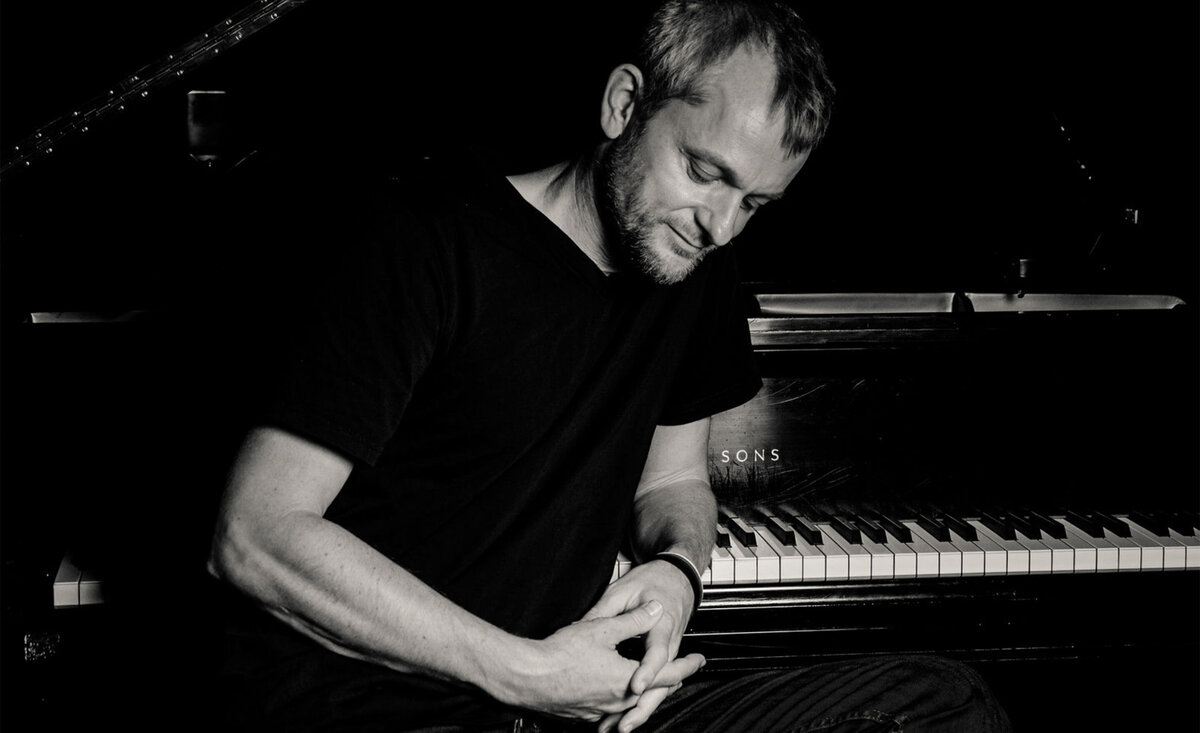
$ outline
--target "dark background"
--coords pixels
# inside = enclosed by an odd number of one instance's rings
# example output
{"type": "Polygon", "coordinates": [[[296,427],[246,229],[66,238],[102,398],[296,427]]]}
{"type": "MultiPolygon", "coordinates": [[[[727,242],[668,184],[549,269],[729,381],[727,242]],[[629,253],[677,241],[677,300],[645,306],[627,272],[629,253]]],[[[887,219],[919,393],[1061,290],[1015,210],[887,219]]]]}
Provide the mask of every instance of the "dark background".
{"type": "MultiPolygon", "coordinates": [[[[993,290],[1003,287],[1013,258],[1031,258],[1042,291],[1165,292],[1193,300],[1197,278],[1197,9],[1192,3],[1012,3],[990,8],[796,3],[825,48],[839,92],[831,132],[782,205],[752,223],[740,243],[748,281],[775,290],[993,290]],[[1122,223],[1124,209],[1138,210],[1138,226],[1122,223]]],[[[444,151],[486,158],[513,172],[556,160],[595,138],[599,94],[608,69],[619,62],[645,3],[570,4],[554,9],[520,5],[398,7],[312,0],[217,57],[59,145],[54,153],[4,177],[5,286],[18,311],[144,307],[183,297],[202,307],[217,278],[234,277],[284,249],[292,259],[323,256],[328,241],[237,236],[246,223],[237,203],[269,211],[272,196],[304,179],[307,196],[337,195],[357,169],[444,151]],[[202,176],[187,155],[186,92],[195,88],[227,91],[229,142],[219,176],[202,176]],[[210,196],[215,177],[223,190],[250,189],[234,203],[210,196]]],[[[2,10],[0,124],[4,161],[13,159],[12,146],[166,56],[243,7],[243,2],[50,4],[8,1],[2,10]]]]}

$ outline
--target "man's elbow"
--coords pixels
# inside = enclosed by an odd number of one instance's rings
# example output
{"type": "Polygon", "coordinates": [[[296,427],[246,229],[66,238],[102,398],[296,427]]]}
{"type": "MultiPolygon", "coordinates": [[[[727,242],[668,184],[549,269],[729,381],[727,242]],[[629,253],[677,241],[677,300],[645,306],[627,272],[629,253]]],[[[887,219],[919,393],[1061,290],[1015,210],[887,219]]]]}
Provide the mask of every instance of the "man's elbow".
{"type": "Polygon", "coordinates": [[[207,571],[215,578],[243,590],[253,587],[254,567],[258,564],[252,561],[256,553],[256,544],[253,540],[251,531],[241,523],[223,517],[218,520],[213,533],[207,564],[207,571]]]}

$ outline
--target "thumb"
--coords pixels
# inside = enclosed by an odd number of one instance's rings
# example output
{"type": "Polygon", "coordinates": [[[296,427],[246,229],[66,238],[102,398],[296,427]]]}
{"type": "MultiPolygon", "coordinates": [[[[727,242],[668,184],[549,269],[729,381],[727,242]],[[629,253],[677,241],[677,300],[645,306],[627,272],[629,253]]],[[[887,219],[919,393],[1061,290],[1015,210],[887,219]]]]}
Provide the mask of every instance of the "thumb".
{"type": "Polygon", "coordinates": [[[608,642],[615,645],[621,641],[646,633],[658,622],[662,615],[663,608],[660,602],[656,600],[652,600],[644,604],[619,615],[604,620],[604,634],[608,642]]]}

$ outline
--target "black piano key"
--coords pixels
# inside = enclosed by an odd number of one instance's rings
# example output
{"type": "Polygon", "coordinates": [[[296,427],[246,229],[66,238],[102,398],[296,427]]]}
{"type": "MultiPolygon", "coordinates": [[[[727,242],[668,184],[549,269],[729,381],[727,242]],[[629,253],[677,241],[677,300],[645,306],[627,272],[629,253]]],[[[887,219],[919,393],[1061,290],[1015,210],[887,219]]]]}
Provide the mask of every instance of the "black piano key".
{"type": "Polygon", "coordinates": [[[727,548],[731,547],[730,533],[722,526],[717,526],[716,543],[717,547],[727,548]]]}
{"type": "Polygon", "coordinates": [[[1129,518],[1131,520],[1157,537],[1169,537],[1169,522],[1167,516],[1159,512],[1136,511],[1130,511],[1129,518]]]}
{"type": "Polygon", "coordinates": [[[1030,522],[1052,538],[1059,539],[1065,539],[1067,535],[1065,527],[1059,522],[1039,512],[1032,510],[1027,510],[1026,515],[1030,522]]]}
{"type": "Polygon", "coordinates": [[[847,514],[848,518],[853,527],[857,528],[862,534],[867,536],[872,541],[876,543],[883,544],[886,540],[886,534],[883,528],[864,515],[856,513],[847,514]]]}
{"type": "Polygon", "coordinates": [[[806,519],[798,515],[794,515],[790,517],[790,525],[809,543],[813,545],[823,545],[822,534],[818,528],[806,519]]]}
{"type": "Polygon", "coordinates": [[[1040,529],[1021,514],[1015,512],[1007,511],[1003,513],[1007,521],[1018,531],[1027,538],[1033,540],[1040,540],[1042,537],[1040,529]]]}
{"type": "Polygon", "coordinates": [[[808,503],[800,503],[795,505],[795,513],[799,516],[803,517],[811,522],[829,522],[831,517],[828,513],[808,503]]]}
{"type": "Polygon", "coordinates": [[[747,547],[755,547],[757,543],[755,534],[752,528],[738,515],[725,507],[719,507],[719,521],[730,533],[734,537],[747,547]]]}
{"type": "Polygon", "coordinates": [[[857,529],[851,526],[839,516],[830,516],[828,523],[832,529],[845,539],[852,544],[862,544],[861,532],[857,529]]]}
{"type": "Polygon", "coordinates": [[[822,545],[822,538],[820,530],[813,524],[811,520],[799,513],[798,510],[790,505],[782,504],[779,509],[784,512],[786,521],[809,543],[815,545],[822,545]]]}
{"type": "Polygon", "coordinates": [[[875,511],[870,512],[873,519],[883,528],[898,541],[905,543],[912,543],[912,538],[911,530],[908,527],[891,517],[875,511]]]}
{"type": "Polygon", "coordinates": [[[798,532],[779,518],[774,516],[769,516],[764,521],[765,526],[782,544],[795,547],[799,536],[798,532]]]}
{"type": "Polygon", "coordinates": [[[946,525],[965,540],[974,542],[978,540],[978,535],[975,527],[969,524],[965,521],[952,515],[942,514],[937,517],[946,525]]]}
{"type": "Polygon", "coordinates": [[[1075,510],[1067,510],[1065,514],[1067,521],[1082,530],[1090,536],[1096,538],[1103,538],[1104,534],[1101,525],[1090,516],[1075,510]]]}
{"type": "Polygon", "coordinates": [[[1095,520],[1107,529],[1111,531],[1119,537],[1131,537],[1131,530],[1128,524],[1122,520],[1110,514],[1098,511],[1093,513],[1095,520]]]}
{"type": "Polygon", "coordinates": [[[926,513],[922,512],[916,512],[916,523],[937,540],[945,542],[950,542],[949,528],[938,520],[926,513]]]}
{"type": "Polygon", "coordinates": [[[1007,516],[997,512],[989,511],[979,511],[980,523],[982,524],[1002,539],[1007,540],[1016,540],[1015,527],[1012,523],[1007,521],[1007,516]]]}
{"type": "Polygon", "coordinates": [[[755,504],[752,508],[752,513],[758,521],[762,523],[780,542],[788,546],[796,546],[800,534],[792,527],[771,508],[761,504],[755,504]]]}
{"type": "Polygon", "coordinates": [[[1183,535],[1191,535],[1196,534],[1197,530],[1195,526],[1195,521],[1192,516],[1185,512],[1170,512],[1168,515],[1168,527],[1183,535]]]}

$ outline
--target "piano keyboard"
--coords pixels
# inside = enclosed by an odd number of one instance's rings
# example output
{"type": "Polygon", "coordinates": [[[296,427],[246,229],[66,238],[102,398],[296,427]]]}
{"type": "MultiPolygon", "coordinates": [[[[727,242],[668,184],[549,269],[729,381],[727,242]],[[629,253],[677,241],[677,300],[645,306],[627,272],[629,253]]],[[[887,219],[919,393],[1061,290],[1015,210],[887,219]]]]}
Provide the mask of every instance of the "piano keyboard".
{"type": "MultiPolygon", "coordinates": [[[[1148,513],[1112,514],[1069,511],[1061,514],[1032,512],[986,511],[961,516],[937,512],[913,512],[896,518],[873,511],[830,513],[822,510],[781,505],[769,507],[761,506],[741,514],[722,506],[711,561],[702,577],[705,587],[765,586],[796,583],[1072,573],[1131,572],[1200,569],[1200,522],[1190,513],[1148,513]]],[[[62,559],[53,584],[53,601],[56,608],[104,603],[103,580],[77,567],[68,555],[62,559]]],[[[622,552],[613,567],[613,582],[632,568],[634,563],[622,552]]]]}
{"type": "MultiPolygon", "coordinates": [[[[707,587],[823,582],[1073,573],[1131,572],[1200,569],[1200,529],[1196,517],[1186,513],[1147,513],[1113,514],[1071,511],[1063,513],[985,511],[962,515],[914,512],[895,518],[874,512],[836,513],[785,506],[759,507],[742,514],[722,507],[710,566],[702,576],[707,587]]],[[[614,565],[612,580],[617,580],[634,566],[623,552],[614,565]]]]}

